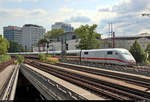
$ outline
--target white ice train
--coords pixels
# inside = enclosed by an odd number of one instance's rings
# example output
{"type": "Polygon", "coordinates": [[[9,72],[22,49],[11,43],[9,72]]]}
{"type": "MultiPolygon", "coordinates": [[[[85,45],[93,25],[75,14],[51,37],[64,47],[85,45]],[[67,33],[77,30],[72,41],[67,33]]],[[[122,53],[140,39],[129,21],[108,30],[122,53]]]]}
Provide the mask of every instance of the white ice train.
{"type": "MultiPolygon", "coordinates": [[[[107,63],[111,64],[126,65],[135,65],[136,63],[135,59],[134,58],[128,50],[120,48],[113,48],[111,49],[101,49],[85,50],[68,50],[66,56],[65,55],[66,60],[73,61],[89,62],[100,63],[107,63]]],[[[50,52],[50,53],[55,55],[56,56],[60,56],[61,52],[62,51],[59,51],[55,52],[50,52]]]]}
{"type": "MultiPolygon", "coordinates": [[[[64,56],[66,60],[73,61],[87,62],[102,63],[109,64],[126,65],[135,65],[136,63],[135,59],[134,58],[128,50],[121,48],[111,48],[107,49],[100,49],[84,50],[68,50],[65,56],[64,56]]],[[[61,57],[61,51],[49,51],[48,53],[49,53],[55,57],[61,57]]],[[[19,53],[22,54],[31,54],[35,55],[41,53],[45,53],[47,52],[33,52],[29,53],[30,52],[26,53],[19,53]]]]}

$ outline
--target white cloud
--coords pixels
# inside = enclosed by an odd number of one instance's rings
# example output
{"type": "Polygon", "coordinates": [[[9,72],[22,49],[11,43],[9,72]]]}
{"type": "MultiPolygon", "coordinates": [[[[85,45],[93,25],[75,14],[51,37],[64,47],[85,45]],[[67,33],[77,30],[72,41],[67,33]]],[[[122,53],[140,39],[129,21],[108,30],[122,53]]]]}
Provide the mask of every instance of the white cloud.
{"type": "MultiPolygon", "coordinates": [[[[115,28],[114,29],[117,35],[124,34],[130,35],[131,34],[137,34],[148,31],[146,32],[150,33],[148,29],[150,29],[149,22],[150,24],[150,18],[141,16],[142,12],[147,13],[150,11],[150,1],[148,0],[119,0],[121,1],[111,7],[102,7],[97,9],[101,12],[110,12],[108,13],[113,12],[117,15],[112,18],[113,17],[109,16],[109,21],[111,21],[114,25],[115,28]]],[[[107,25],[108,27],[108,19],[107,21],[105,17],[100,23],[100,26],[104,26],[102,30],[105,34],[106,33],[109,31],[107,25]]]]}
{"type": "MultiPolygon", "coordinates": [[[[72,24],[75,28],[80,26],[81,25],[90,24],[88,25],[97,24],[98,26],[98,31],[102,33],[108,33],[108,23],[110,22],[114,23],[114,30],[118,35],[121,34],[137,34],[143,32],[149,32],[150,26],[150,18],[148,17],[142,17],[141,14],[146,8],[149,12],[150,10],[150,1],[148,0],[120,0],[120,2],[112,6],[108,5],[103,6],[99,6],[95,9],[90,10],[88,9],[76,9],[70,8],[65,6],[61,8],[59,8],[57,12],[53,13],[46,10],[40,9],[27,10],[23,9],[8,9],[0,8],[0,23],[1,21],[0,28],[4,26],[13,25],[21,26],[27,23],[31,23],[41,25],[45,27],[49,30],[51,28],[51,24],[53,24],[60,21],[62,22],[67,21],[72,24]],[[84,17],[87,20],[83,20],[84,17]]],[[[32,1],[34,0],[13,0],[16,1],[20,2],[27,1],[32,1]]],[[[68,0],[65,2],[70,2],[73,0],[68,0]]],[[[36,0],[34,1],[39,1],[40,0],[36,0]]],[[[5,0],[8,1],[10,0],[5,0]]]]}
{"type": "Polygon", "coordinates": [[[104,5],[106,6],[99,6],[95,8],[100,12],[111,12],[112,10],[112,6],[108,5],[104,5]]]}
{"type": "Polygon", "coordinates": [[[1,30],[0,28],[0,33],[2,33],[2,30],[4,26],[12,25],[19,26],[23,26],[24,24],[33,23],[31,24],[36,24],[40,25],[48,27],[47,26],[49,25],[50,27],[49,22],[48,20],[47,22],[48,17],[52,14],[51,13],[42,9],[27,10],[21,9],[8,9],[0,8],[0,26],[1,30]]]}
{"type": "Polygon", "coordinates": [[[40,0],[0,0],[0,2],[38,2],[40,0]]]}

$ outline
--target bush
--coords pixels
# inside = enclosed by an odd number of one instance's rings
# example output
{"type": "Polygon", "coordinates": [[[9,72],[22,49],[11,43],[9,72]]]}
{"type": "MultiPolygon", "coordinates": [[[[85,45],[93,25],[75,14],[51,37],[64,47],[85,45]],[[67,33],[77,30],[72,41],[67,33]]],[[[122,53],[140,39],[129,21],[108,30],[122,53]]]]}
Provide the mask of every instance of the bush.
{"type": "Polygon", "coordinates": [[[39,56],[40,60],[45,62],[46,60],[46,54],[39,54],[39,56]]]}
{"type": "Polygon", "coordinates": [[[10,60],[11,60],[11,56],[9,55],[0,55],[0,63],[6,62],[10,60]]]}
{"type": "Polygon", "coordinates": [[[24,57],[20,55],[15,56],[17,57],[17,63],[20,64],[24,62],[24,57]]]}
{"type": "Polygon", "coordinates": [[[52,58],[50,54],[46,55],[48,54],[39,54],[39,57],[42,62],[47,62],[53,64],[60,62],[59,61],[59,59],[57,58],[52,58]]]}
{"type": "Polygon", "coordinates": [[[146,64],[150,65],[150,61],[148,60],[147,59],[146,64]]]}
{"type": "Polygon", "coordinates": [[[15,65],[18,63],[16,59],[14,62],[15,65]]]}

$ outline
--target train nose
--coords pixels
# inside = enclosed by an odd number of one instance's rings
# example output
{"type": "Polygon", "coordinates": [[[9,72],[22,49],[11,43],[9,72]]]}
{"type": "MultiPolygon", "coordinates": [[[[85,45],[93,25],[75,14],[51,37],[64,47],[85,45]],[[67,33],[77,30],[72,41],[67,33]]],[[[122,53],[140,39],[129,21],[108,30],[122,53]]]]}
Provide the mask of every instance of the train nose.
{"type": "Polygon", "coordinates": [[[136,65],[136,62],[133,60],[129,60],[129,64],[134,65],[136,65]]]}

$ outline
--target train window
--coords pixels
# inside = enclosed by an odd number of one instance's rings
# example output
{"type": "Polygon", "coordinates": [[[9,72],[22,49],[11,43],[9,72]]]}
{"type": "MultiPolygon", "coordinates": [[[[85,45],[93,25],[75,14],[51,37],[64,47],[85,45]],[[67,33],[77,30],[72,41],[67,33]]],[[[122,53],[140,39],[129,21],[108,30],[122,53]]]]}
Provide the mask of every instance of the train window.
{"type": "Polygon", "coordinates": [[[59,56],[61,54],[56,54],[54,55],[59,56]]]}
{"type": "Polygon", "coordinates": [[[77,56],[77,54],[75,53],[68,53],[67,56],[77,56]]]}
{"type": "Polygon", "coordinates": [[[85,55],[89,54],[87,53],[89,52],[84,52],[85,55]]]}
{"type": "Polygon", "coordinates": [[[107,53],[108,55],[112,55],[114,53],[112,51],[108,51],[107,53]]]}
{"type": "Polygon", "coordinates": [[[118,55],[117,51],[115,54],[118,55]]]}

